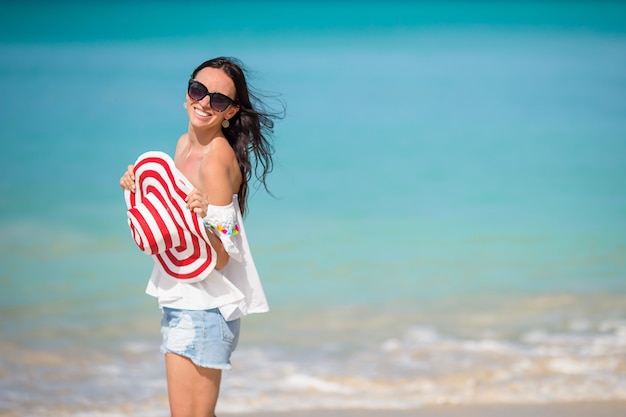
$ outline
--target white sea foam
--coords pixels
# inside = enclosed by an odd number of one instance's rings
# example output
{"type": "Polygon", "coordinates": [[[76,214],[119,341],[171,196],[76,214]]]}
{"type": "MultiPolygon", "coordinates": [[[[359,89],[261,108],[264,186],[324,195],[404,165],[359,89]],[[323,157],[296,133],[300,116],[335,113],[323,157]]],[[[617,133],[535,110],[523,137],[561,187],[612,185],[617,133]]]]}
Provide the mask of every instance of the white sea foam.
{"type": "MultiPolygon", "coordinates": [[[[410,325],[394,337],[356,343],[348,338],[351,349],[339,349],[336,342],[320,333],[319,341],[306,347],[272,344],[268,346],[244,344],[234,353],[234,370],[224,373],[220,410],[232,412],[361,407],[374,409],[418,407],[429,404],[469,404],[483,402],[530,402],[619,399],[626,400],[626,346],[623,342],[624,326],[620,323],[592,324],[583,328],[569,326],[559,331],[535,328],[508,339],[496,338],[493,334],[483,338],[462,337],[440,330],[434,326],[410,325]],[[328,349],[325,340],[331,340],[332,349],[328,349]]],[[[102,417],[117,416],[117,409],[124,409],[127,415],[140,417],[145,410],[131,408],[132,404],[147,404],[155,417],[166,405],[166,387],[162,358],[155,345],[148,354],[150,344],[141,340],[125,342],[107,355],[90,358],[88,351],[59,362],[50,350],[40,355],[33,351],[21,351],[5,344],[2,362],[12,371],[0,380],[0,408],[31,410],[33,417],[44,416],[33,411],[43,405],[68,409],[67,404],[87,404],[95,410],[102,410],[102,417]],[[38,378],[28,378],[31,361],[38,361],[38,378]]],[[[66,414],[75,417],[82,416],[77,408],[76,414],[66,414]]]]}
{"type": "Polygon", "coordinates": [[[355,390],[340,384],[305,374],[293,374],[284,378],[278,385],[279,388],[286,391],[310,391],[310,390],[327,393],[342,394],[354,394],[355,390]]]}
{"type": "Polygon", "coordinates": [[[285,403],[294,408],[340,408],[344,407],[395,408],[417,407],[427,404],[467,404],[485,402],[530,402],[626,399],[626,374],[623,370],[626,364],[626,349],[614,343],[620,336],[620,326],[604,326],[602,333],[580,333],[583,329],[577,327],[570,332],[553,332],[537,329],[526,332],[517,339],[504,340],[460,338],[440,332],[434,327],[411,326],[400,336],[384,340],[378,345],[364,346],[345,356],[317,355],[314,361],[303,363],[294,361],[285,366],[285,359],[290,354],[268,355],[258,350],[249,352],[255,363],[246,360],[247,352],[244,347],[238,356],[245,376],[240,376],[232,387],[227,376],[221,405],[227,410],[238,411],[285,409],[285,403]],[[245,377],[256,382],[247,386],[247,399],[239,395],[245,377]],[[592,356],[586,347],[596,345],[613,347],[594,351],[592,356]]]}

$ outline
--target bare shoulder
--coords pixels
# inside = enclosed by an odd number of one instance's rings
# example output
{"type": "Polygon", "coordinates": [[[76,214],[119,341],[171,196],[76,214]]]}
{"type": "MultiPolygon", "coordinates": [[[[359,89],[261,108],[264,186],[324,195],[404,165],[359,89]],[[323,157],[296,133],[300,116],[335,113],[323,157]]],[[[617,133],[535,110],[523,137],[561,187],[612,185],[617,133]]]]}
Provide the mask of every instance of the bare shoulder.
{"type": "Polygon", "coordinates": [[[211,144],[211,148],[207,155],[213,159],[217,159],[225,163],[230,162],[236,159],[235,153],[233,149],[225,138],[220,137],[215,139],[211,144]]]}
{"type": "Polygon", "coordinates": [[[210,151],[206,153],[203,159],[201,171],[203,176],[213,190],[216,186],[222,189],[231,196],[238,191],[241,181],[241,175],[235,152],[227,141],[222,138],[213,141],[210,151]]]}
{"type": "Polygon", "coordinates": [[[224,171],[229,172],[234,168],[238,168],[238,165],[235,153],[229,143],[224,138],[218,138],[212,142],[210,150],[205,154],[203,162],[203,168],[212,172],[217,171],[224,171]]]}

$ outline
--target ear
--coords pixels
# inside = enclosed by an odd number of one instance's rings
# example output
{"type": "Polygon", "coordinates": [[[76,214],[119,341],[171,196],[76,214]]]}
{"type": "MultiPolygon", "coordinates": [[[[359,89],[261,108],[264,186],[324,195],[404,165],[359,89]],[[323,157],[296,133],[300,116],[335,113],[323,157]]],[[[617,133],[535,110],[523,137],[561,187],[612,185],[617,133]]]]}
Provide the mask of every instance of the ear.
{"type": "Polygon", "coordinates": [[[233,103],[227,110],[225,116],[226,119],[230,119],[236,115],[239,111],[240,110],[240,106],[238,105],[234,105],[233,103]]]}

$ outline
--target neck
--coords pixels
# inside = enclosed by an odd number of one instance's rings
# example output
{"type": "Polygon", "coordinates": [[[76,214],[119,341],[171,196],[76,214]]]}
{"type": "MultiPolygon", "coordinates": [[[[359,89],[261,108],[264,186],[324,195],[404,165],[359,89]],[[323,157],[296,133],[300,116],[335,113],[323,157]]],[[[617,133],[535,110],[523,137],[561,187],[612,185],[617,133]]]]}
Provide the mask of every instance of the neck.
{"type": "Polygon", "coordinates": [[[202,146],[206,146],[210,144],[215,138],[220,137],[225,137],[220,127],[214,128],[203,128],[205,129],[195,127],[189,123],[188,131],[189,139],[191,143],[196,144],[202,146]]]}

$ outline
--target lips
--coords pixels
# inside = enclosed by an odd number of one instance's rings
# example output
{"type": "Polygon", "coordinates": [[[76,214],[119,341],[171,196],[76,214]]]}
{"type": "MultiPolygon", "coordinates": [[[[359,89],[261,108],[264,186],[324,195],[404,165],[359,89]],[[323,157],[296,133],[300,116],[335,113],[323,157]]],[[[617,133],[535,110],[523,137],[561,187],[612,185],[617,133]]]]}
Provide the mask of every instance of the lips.
{"type": "Polygon", "coordinates": [[[203,117],[208,117],[211,115],[207,113],[196,107],[194,107],[194,111],[198,116],[203,117]]]}

